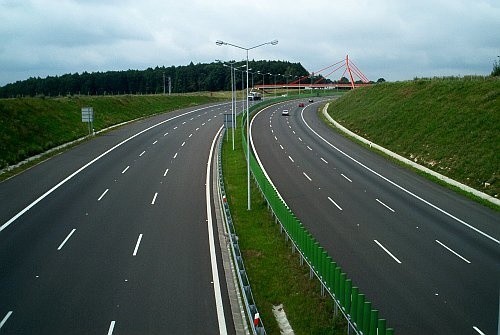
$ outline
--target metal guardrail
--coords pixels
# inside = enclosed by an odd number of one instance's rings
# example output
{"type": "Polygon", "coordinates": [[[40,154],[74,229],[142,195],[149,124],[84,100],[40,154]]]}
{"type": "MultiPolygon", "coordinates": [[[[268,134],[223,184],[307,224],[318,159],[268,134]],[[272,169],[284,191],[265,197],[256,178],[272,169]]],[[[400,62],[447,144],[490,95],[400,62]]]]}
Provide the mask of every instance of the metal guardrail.
{"type": "MultiPolygon", "coordinates": [[[[321,284],[321,290],[323,294],[327,291],[335,303],[335,314],[341,313],[348,323],[347,334],[352,332],[359,335],[393,335],[395,331],[391,328],[387,328],[385,319],[379,318],[378,310],[372,308],[372,303],[366,300],[364,295],[352,282],[333,259],[329,256],[327,252],[307,230],[299,220],[281,199],[272,184],[267,178],[251,151],[250,156],[250,167],[253,176],[263,196],[285,235],[286,240],[291,241],[293,253],[296,249],[300,255],[301,263],[306,262],[310,269],[310,278],[316,277],[321,284]]],[[[242,143],[246,155],[247,145],[244,131],[242,134],[242,143]]],[[[254,111],[258,106],[252,106],[254,111]]]]}
{"type": "MultiPolygon", "coordinates": [[[[228,234],[233,264],[235,265],[240,289],[242,292],[247,320],[254,335],[267,335],[263,324],[258,312],[253,296],[241,253],[231,214],[225,191],[223,176],[221,156],[221,148],[223,141],[219,141],[218,160],[218,168],[219,196],[223,203],[224,220],[228,234]]],[[[220,137],[223,138],[224,134],[223,132],[220,137]]]]}

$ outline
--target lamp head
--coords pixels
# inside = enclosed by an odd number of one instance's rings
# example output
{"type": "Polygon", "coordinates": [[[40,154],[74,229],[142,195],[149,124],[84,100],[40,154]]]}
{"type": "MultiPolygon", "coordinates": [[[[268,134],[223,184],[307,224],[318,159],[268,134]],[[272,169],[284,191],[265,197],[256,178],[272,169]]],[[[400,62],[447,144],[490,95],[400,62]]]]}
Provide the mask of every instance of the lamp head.
{"type": "Polygon", "coordinates": [[[271,45],[275,45],[278,44],[278,40],[273,40],[271,43],[271,45]]]}
{"type": "Polygon", "coordinates": [[[221,46],[225,44],[226,43],[220,40],[217,40],[216,43],[216,45],[221,46]]]}

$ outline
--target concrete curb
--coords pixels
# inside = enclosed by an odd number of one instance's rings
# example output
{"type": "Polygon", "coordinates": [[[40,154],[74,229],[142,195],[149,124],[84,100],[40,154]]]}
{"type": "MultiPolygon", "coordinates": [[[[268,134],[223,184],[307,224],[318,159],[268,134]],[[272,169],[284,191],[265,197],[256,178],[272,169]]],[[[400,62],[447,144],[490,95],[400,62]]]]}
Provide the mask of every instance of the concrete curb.
{"type": "Polygon", "coordinates": [[[327,112],[329,104],[328,102],[323,108],[322,112],[326,119],[337,128],[343,132],[372,147],[383,152],[388,155],[400,161],[417,169],[433,176],[449,184],[459,188],[464,191],[488,201],[496,205],[500,206],[500,199],[498,199],[452,179],[427,168],[389,150],[362,137],[349,130],[331,118],[331,117],[327,112]]]}

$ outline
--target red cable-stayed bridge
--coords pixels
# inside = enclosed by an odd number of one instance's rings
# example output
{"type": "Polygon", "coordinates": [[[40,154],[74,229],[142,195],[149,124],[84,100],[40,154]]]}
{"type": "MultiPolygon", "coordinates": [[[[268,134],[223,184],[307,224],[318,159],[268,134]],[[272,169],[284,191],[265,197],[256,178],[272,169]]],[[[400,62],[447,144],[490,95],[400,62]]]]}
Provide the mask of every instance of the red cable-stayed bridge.
{"type": "Polygon", "coordinates": [[[367,86],[372,84],[357,66],[350,60],[348,54],[345,59],[343,59],[336,63],[314,72],[308,75],[297,78],[290,82],[282,83],[266,83],[258,85],[254,85],[254,89],[262,90],[273,89],[316,89],[334,89],[338,88],[345,89],[352,89],[363,86],[367,86]],[[337,72],[343,71],[339,78],[340,80],[333,82],[326,79],[337,72]]]}

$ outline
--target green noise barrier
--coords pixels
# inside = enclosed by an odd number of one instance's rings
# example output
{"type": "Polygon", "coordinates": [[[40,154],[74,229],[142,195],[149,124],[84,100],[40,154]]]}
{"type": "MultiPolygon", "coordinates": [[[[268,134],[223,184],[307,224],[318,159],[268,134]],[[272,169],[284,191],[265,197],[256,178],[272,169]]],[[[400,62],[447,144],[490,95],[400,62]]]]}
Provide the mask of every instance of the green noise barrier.
{"type": "MultiPolygon", "coordinates": [[[[292,243],[292,250],[298,250],[301,256],[301,262],[306,261],[310,268],[311,277],[315,275],[322,285],[322,289],[326,290],[334,300],[336,313],[341,312],[348,322],[348,334],[352,329],[356,334],[371,335],[393,335],[395,330],[386,327],[386,320],[379,317],[378,310],[373,308],[371,302],[365,300],[365,296],[353,283],[326,251],[307,230],[282,200],[266,176],[251,151],[249,159],[251,172],[269,207],[285,232],[287,237],[292,243]]],[[[246,134],[242,131],[242,142],[245,154],[247,158],[247,149],[246,134]]],[[[253,111],[264,108],[264,103],[257,106],[252,106],[253,111]]],[[[244,116],[241,123],[242,128],[245,129],[246,125],[244,116]]]]}

